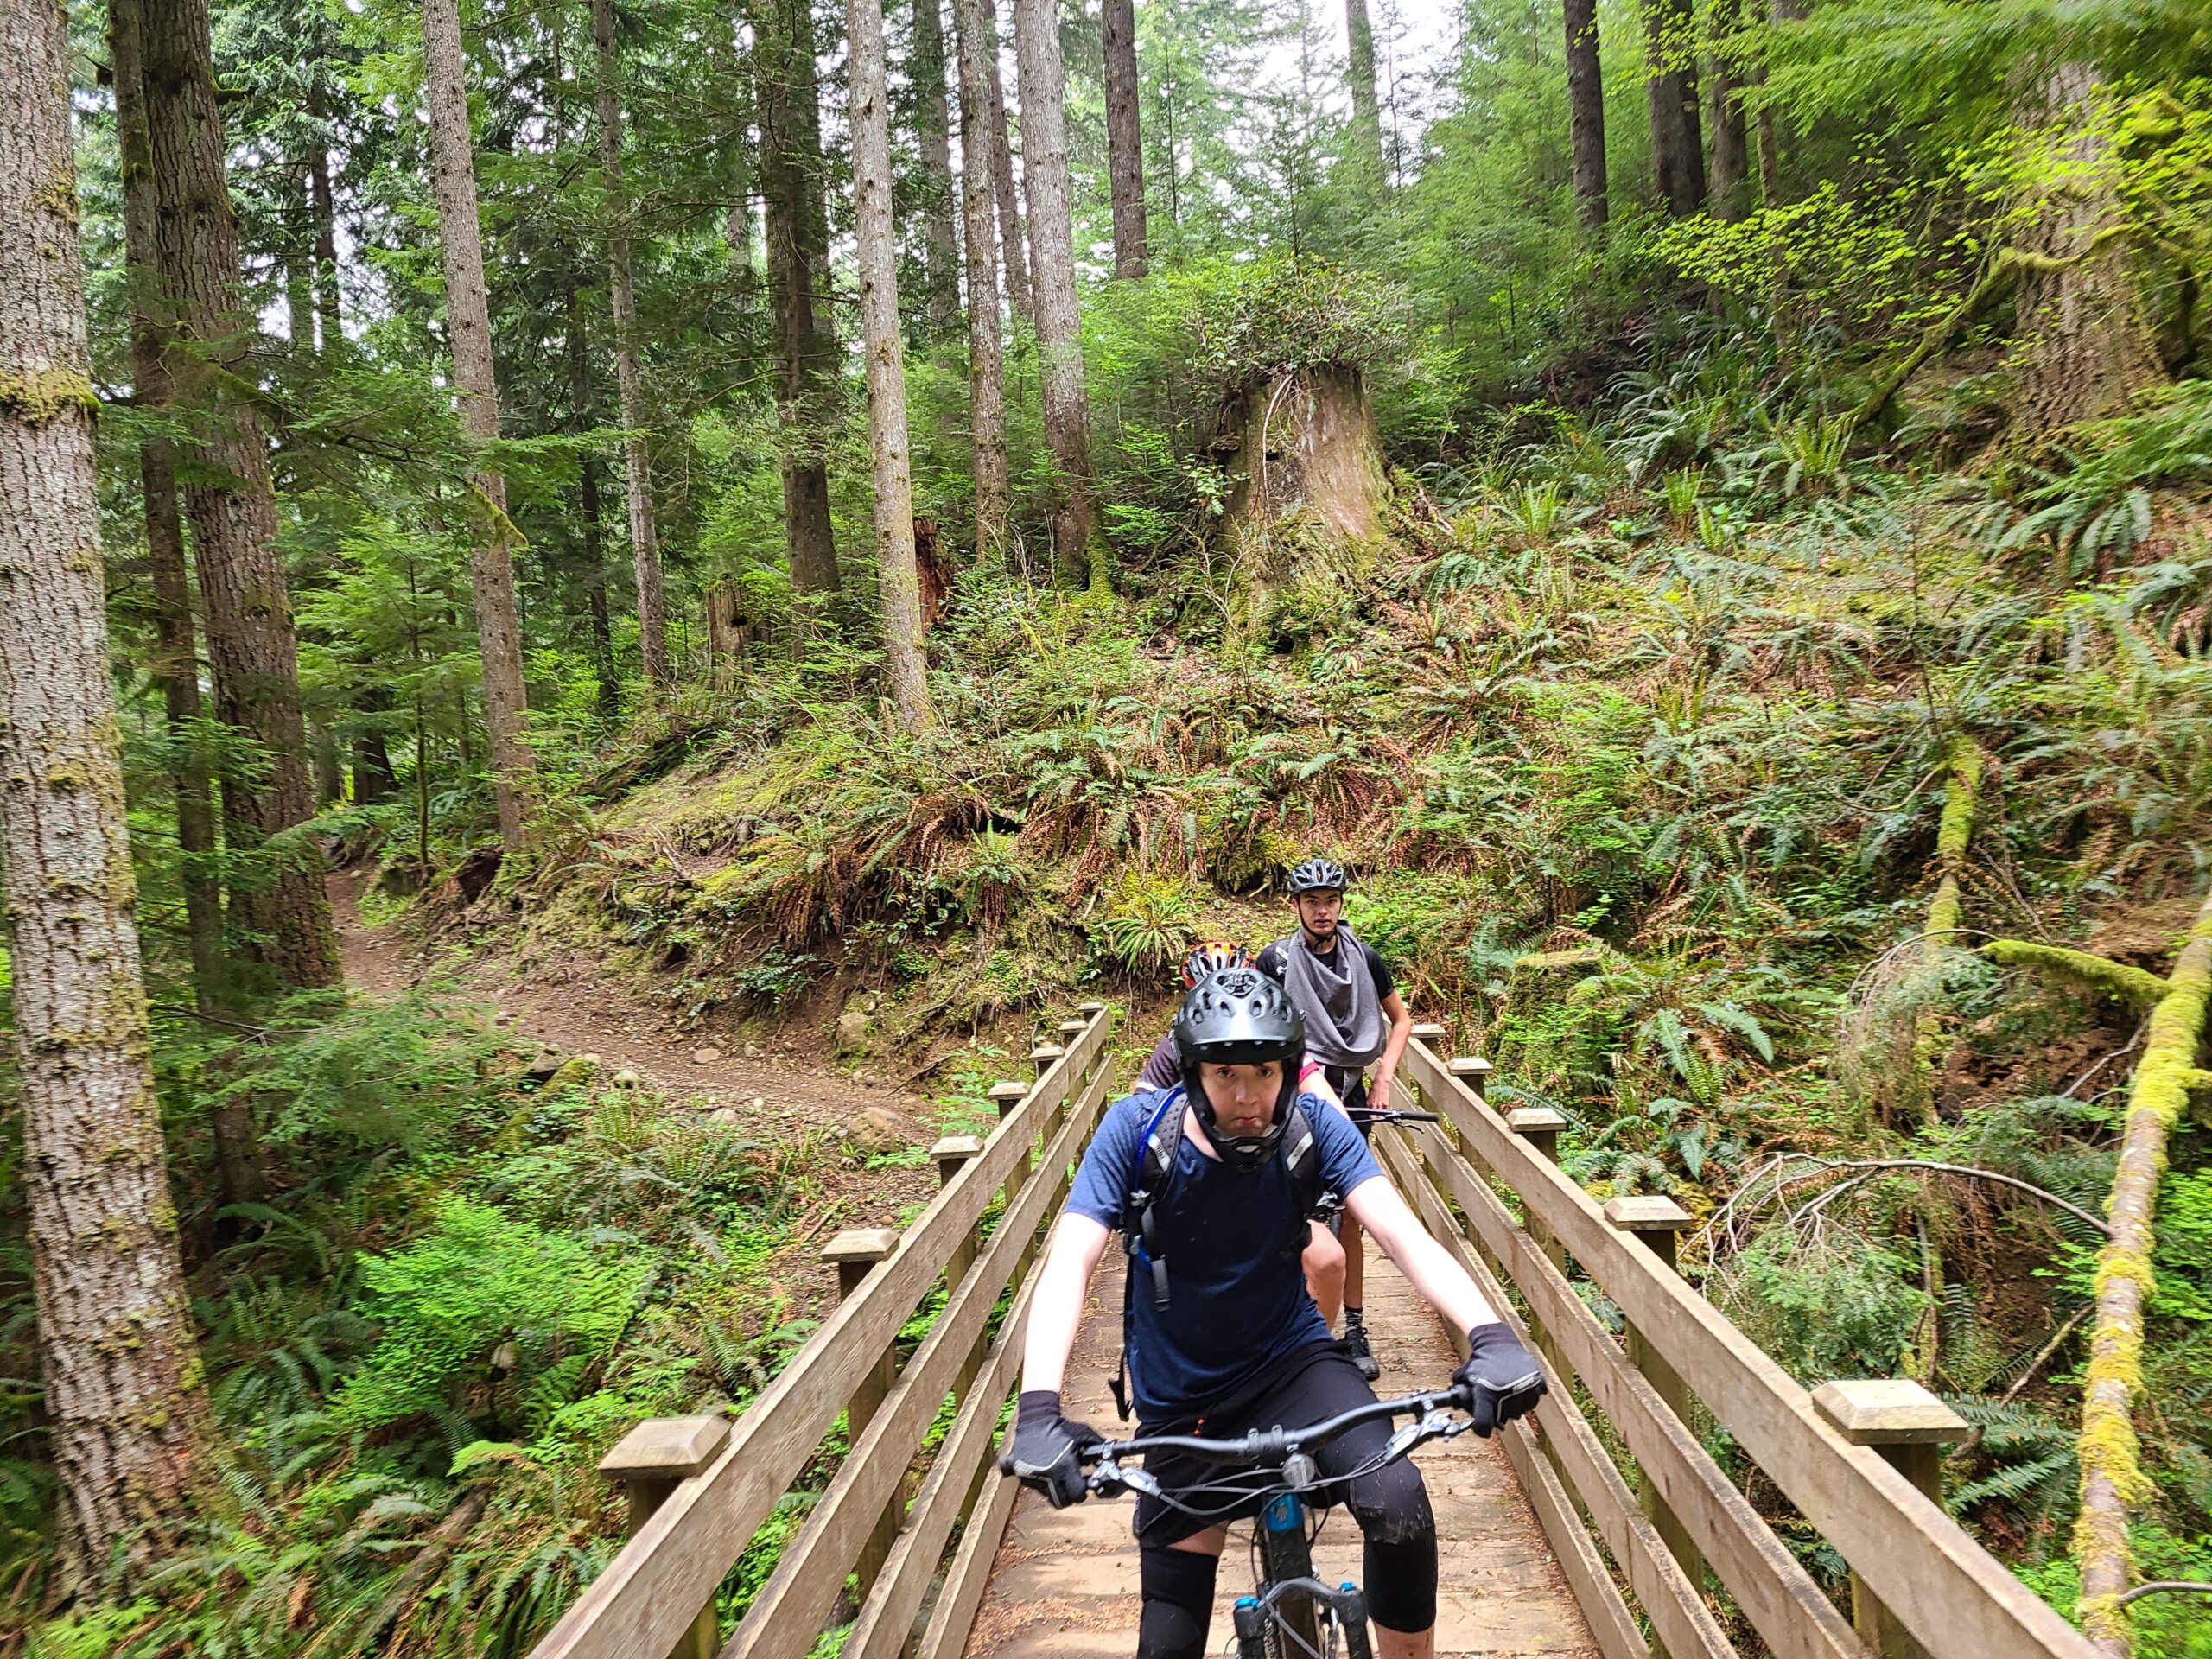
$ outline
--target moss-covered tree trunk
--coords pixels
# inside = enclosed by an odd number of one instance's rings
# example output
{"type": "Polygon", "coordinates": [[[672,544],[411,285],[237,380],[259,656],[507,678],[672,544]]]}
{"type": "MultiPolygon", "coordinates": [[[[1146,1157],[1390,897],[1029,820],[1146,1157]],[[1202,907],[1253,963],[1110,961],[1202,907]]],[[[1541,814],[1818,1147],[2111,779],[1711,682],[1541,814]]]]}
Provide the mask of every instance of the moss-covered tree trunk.
{"type": "Polygon", "coordinates": [[[1365,539],[1377,535],[1387,484],[1376,419],[1359,369],[1337,364],[1294,371],[1255,380],[1231,397],[1224,408],[1217,449],[1229,453],[1228,469],[1235,480],[1225,515],[1230,529],[1268,532],[1286,518],[1308,513],[1334,538],[1365,539]]]}
{"type": "Polygon", "coordinates": [[[2123,222],[2107,103],[2110,95],[2092,64],[2069,60],[2056,67],[2044,80],[2034,114],[2039,124],[2058,123],[2069,135],[2061,153],[2052,157],[2025,242],[2030,257],[2020,273],[2017,298],[2019,365],[2018,416],[2024,432],[2033,441],[2049,437],[2071,423],[2120,412],[2134,393],[2162,378],[2162,372],[2138,292],[2123,222]]]}
{"type": "Polygon", "coordinates": [[[2108,1236],[2099,1255],[2094,1279],[2094,1308],[2077,1453],[2081,1473],[2081,1507],[2072,1542],[2082,1586],[2078,1616],[2084,1630],[2109,1659],[2126,1659],[2133,1651],[2132,1628],[2120,1599],[2128,1589],[2133,1565],[2129,1535],[2130,1515],[2152,1496],[2142,1466],[2132,1409],[2144,1386],[2140,1369],[2145,1306],[2152,1292],[2155,1205],[2170,1135],[2188,1106],[2190,1091],[2212,1082],[2197,1065],[2212,988],[2212,893],[2207,893],[2167,977],[2086,953],[2012,940],[1993,942],[1984,952],[2003,964],[2020,966],[2150,1011],[2145,1048],[2130,1082],[2117,1166],[2107,1205],[2108,1236]]]}
{"type": "Polygon", "coordinates": [[[90,380],[68,98],[71,78],[64,12],[58,0],[0,0],[0,852],[21,1098],[21,1125],[44,1400],[60,1497],[57,1518],[67,1568],[79,1581],[93,1578],[132,1531],[188,1514],[210,1421],[191,1329],[152,1077],[120,755],[108,656],[90,380]]]}
{"type": "Polygon", "coordinates": [[[2086,1632],[2112,1659],[2125,1659],[2133,1649],[2127,1615],[2117,1600],[2128,1589],[2133,1561],[2128,1533],[2131,1512],[2149,1497],[2131,1414],[2143,1385],[2140,1369],[2145,1306],[2152,1291],[2153,1215],[2168,1137],[2188,1105],[2212,986],[2212,895],[2208,895],[2151,1014],[2143,1056],[2131,1080],[2119,1160],[2107,1210],[2110,1235],[2100,1253],[2094,1281],[2096,1311],[2085,1385],[2080,1441],[2081,1509],[2072,1542],[2082,1583],[2079,1615],[2086,1632]]]}

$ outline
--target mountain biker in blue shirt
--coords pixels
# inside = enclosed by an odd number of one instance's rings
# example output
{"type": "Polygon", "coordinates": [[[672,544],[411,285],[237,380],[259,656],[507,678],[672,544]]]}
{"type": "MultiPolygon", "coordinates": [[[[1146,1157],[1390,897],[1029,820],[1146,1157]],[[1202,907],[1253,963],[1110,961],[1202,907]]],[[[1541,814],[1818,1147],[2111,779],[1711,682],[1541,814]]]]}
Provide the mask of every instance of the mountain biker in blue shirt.
{"type": "MultiPolygon", "coordinates": [[[[1238,1435],[1251,1428],[1314,1423],[1376,1399],[1361,1373],[1327,1332],[1299,1267],[1308,1222],[1294,1155],[1318,1157],[1322,1184],[1337,1192],[1427,1301],[1469,1336],[1469,1357],[1452,1375],[1471,1389],[1472,1414],[1484,1433],[1531,1409],[1545,1389],[1542,1373],[1450,1255],[1426,1233],[1343,1114],[1298,1086],[1305,1023],[1281,987],[1251,968],[1217,971],[1188,993],[1174,1023],[1184,1075],[1177,1090],[1131,1095],[1111,1108],[1090,1145],[1039,1272],[1026,1334],[1023,1385],[1007,1465],[1058,1508],[1085,1495],[1083,1455],[1101,1437],[1062,1414],[1062,1387],[1094,1269],[1141,1198],[1146,1141],[1180,1115],[1172,1169],[1146,1205],[1147,1243],[1129,1269],[1163,1262],[1167,1295],[1131,1294],[1124,1336],[1141,1434],[1238,1435]],[[1311,1146],[1285,1145],[1294,1108],[1311,1132],[1311,1146]]],[[[1380,1421],[1351,1431],[1316,1454],[1330,1502],[1347,1502],[1365,1538],[1365,1588],[1378,1659],[1431,1659],[1436,1603],[1436,1532],[1419,1470],[1408,1460],[1383,1459],[1389,1427],[1380,1421]]],[[[1201,1659],[1227,1517],[1194,1516],[1148,1494],[1136,1506],[1142,1601],[1138,1659],[1201,1659]]],[[[1168,1497],[1209,1478],[1202,1467],[1179,1457],[1151,1455],[1145,1463],[1168,1497]]]]}

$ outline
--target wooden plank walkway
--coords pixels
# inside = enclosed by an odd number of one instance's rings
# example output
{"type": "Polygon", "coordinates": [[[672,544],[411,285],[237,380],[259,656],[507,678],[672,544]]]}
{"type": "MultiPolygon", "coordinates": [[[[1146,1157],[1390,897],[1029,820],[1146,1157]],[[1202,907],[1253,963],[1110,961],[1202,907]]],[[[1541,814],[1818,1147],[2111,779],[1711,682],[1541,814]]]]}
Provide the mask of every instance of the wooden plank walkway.
{"type": "MultiPolygon", "coordinates": [[[[1437,1655],[1483,1659],[1596,1659],[1596,1646],[1497,1442],[1465,1436],[1417,1452],[1439,1524],[1441,1551],[1437,1655]]],[[[1027,1490],[1020,1493],[966,1652],[975,1659],[1128,1659],[1135,1653],[1139,1612],[1138,1554],[1130,1533],[1134,1499],[1088,1503],[1058,1512],[1027,1490]]],[[[1443,1386],[1455,1360],[1440,1323],[1370,1242],[1366,1318],[1382,1372],[1376,1389],[1382,1396],[1443,1386]]],[[[1111,1249],[1094,1283],[1068,1379],[1069,1414],[1109,1434],[1134,1433],[1118,1423],[1106,1385],[1116,1368],[1122,1297],[1119,1250],[1111,1249]]],[[[1249,1522],[1235,1527],[1224,1558],[1208,1652],[1233,1648],[1230,1606],[1250,1586],[1249,1522]]],[[[1317,1576],[1332,1582],[1361,1578],[1361,1537],[1347,1510],[1333,1510],[1315,1547],[1317,1576]]]]}

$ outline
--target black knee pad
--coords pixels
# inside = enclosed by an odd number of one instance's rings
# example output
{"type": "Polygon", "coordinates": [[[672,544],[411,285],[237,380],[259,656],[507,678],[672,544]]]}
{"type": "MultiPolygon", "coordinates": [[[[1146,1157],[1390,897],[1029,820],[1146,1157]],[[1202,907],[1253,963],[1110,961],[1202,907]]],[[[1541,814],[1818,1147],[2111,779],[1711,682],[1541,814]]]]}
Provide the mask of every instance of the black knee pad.
{"type": "Polygon", "coordinates": [[[1434,1522],[1420,1471],[1410,1461],[1401,1460],[1355,1479],[1351,1484],[1350,1504],[1364,1535],[1365,1592],[1371,1619],[1377,1625],[1400,1633],[1428,1630],[1435,1623],[1438,1555],[1434,1522]]]}
{"type": "MultiPolygon", "coordinates": [[[[1172,1548],[1147,1547],[1140,1551],[1141,1609],[1138,1659],[1202,1659],[1211,1612],[1218,1565],[1218,1557],[1172,1548]]],[[[1433,1603],[1434,1574],[1432,1548],[1431,1597],[1433,1603]]]]}

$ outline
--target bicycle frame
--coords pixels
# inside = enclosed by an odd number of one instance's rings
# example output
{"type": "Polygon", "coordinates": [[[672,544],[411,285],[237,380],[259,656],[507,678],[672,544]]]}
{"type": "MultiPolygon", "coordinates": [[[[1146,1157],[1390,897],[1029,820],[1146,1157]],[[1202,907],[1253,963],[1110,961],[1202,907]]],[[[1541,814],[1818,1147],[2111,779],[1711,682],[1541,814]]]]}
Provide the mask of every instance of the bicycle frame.
{"type": "Polygon", "coordinates": [[[1344,1634],[1346,1659],[1372,1659],[1363,1592],[1349,1580],[1332,1590],[1314,1576],[1303,1505],[1295,1491],[1282,1491],[1269,1500],[1257,1522],[1263,1574],[1253,1594],[1238,1598],[1232,1612],[1241,1659],[1319,1659],[1325,1651],[1321,1637],[1324,1608],[1344,1634]],[[1305,1649],[1302,1656],[1287,1644],[1279,1644],[1275,1656],[1267,1655],[1266,1632],[1270,1620],[1278,1623],[1305,1649]]]}

